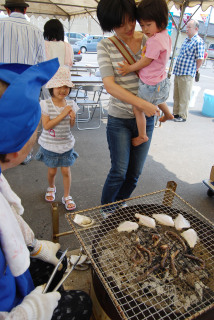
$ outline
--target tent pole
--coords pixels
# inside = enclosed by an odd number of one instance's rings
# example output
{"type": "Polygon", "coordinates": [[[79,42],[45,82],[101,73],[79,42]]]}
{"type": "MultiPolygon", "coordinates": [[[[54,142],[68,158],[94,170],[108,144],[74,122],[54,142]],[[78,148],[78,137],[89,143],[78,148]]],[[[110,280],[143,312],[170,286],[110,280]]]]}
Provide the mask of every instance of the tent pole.
{"type": "Polygon", "coordinates": [[[174,58],[176,50],[176,47],[178,39],[180,33],[181,25],[184,13],[185,10],[187,5],[185,4],[182,6],[181,13],[178,26],[177,28],[177,32],[175,41],[173,50],[173,54],[172,55],[170,64],[168,72],[168,77],[170,80],[172,71],[173,66],[174,58]]]}
{"type": "Polygon", "coordinates": [[[206,29],[204,36],[204,40],[205,50],[209,47],[207,46],[206,45],[206,41],[208,29],[209,25],[210,19],[212,12],[213,7],[211,7],[209,16],[207,24],[206,29]]]}

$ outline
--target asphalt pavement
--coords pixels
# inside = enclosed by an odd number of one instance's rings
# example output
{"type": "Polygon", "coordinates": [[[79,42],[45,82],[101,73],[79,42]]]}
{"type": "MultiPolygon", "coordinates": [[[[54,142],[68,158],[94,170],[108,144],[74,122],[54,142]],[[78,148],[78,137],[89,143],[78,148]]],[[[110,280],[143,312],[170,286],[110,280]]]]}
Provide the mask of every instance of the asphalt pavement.
{"type": "MultiPolygon", "coordinates": [[[[132,196],[141,195],[166,188],[167,181],[175,181],[177,185],[176,193],[214,223],[214,197],[207,197],[207,188],[201,181],[209,178],[211,168],[214,163],[214,118],[204,116],[201,111],[203,106],[203,94],[205,89],[214,90],[214,61],[208,61],[206,66],[201,69],[200,81],[194,84],[199,91],[192,106],[189,110],[188,121],[181,123],[170,121],[166,122],[159,128],[155,128],[148,157],[137,187],[132,196]]],[[[77,210],[85,209],[100,205],[100,199],[103,185],[110,167],[110,161],[108,148],[106,140],[106,119],[104,118],[100,129],[79,131],[75,126],[73,131],[76,141],[75,150],[79,153],[79,157],[71,169],[72,179],[71,194],[77,206],[77,210]]],[[[41,163],[34,160],[26,165],[20,165],[4,173],[16,193],[20,196],[25,209],[24,218],[34,230],[36,237],[51,240],[52,234],[50,204],[46,202],[44,198],[47,186],[47,168],[41,163]]],[[[60,232],[69,231],[70,227],[65,219],[65,209],[61,201],[63,193],[62,175],[58,171],[56,182],[56,199],[59,203],[60,223],[60,232]]],[[[69,246],[73,249],[79,246],[74,236],[67,236],[59,239],[63,248],[69,246]]],[[[96,54],[83,54],[83,63],[96,63],[96,54]]],[[[173,77],[172,75],[170,95],[167,102],[171,111],[173,104],[173,77]]],[[[34,146],[34,155],[38,149],[38,145],[34,146]]]]}

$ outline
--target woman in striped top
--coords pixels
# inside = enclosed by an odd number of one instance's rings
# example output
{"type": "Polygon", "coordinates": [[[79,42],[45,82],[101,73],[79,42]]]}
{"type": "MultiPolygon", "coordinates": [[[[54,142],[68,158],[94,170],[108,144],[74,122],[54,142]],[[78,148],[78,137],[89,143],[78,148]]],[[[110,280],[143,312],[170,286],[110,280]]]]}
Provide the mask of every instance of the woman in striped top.
{"type": "MultiPolygon", "coordinates": [[[[105,87],[107,91],[111,96],[109,100],[108,110],[107,139],[109,147],[111,160],[111,168],[108,175],[103,189],[101,203],[105,204],[129,198],[136,186],[148,153],[154,126],[154,115],[158,109],[156,106],[136,96],[138,91],[138,76],[134,73],[127,74],[126,76],[121,76],[118,71],[118,62],[124,60],[123,56],[109,39],[103,39],[97,46],[98,61],[101,75],[105,87]],[[132,145],[132,138],[137,137],[138,133],[136,121],[132,108],[133,104],[139,110],[143,111],[147,117],[147,131],[148,141],[136,147],[132,145]]],[[[145,43],[146,38],[141,32],[135,32],[136,18],[136,5],[134,0],[101,0],[98,5],[97,10],[97,15],[102,29],[109,32],[114,31],[116,36],[123,44],[135,60],[140,60],[141,50],[145,43]]]]}

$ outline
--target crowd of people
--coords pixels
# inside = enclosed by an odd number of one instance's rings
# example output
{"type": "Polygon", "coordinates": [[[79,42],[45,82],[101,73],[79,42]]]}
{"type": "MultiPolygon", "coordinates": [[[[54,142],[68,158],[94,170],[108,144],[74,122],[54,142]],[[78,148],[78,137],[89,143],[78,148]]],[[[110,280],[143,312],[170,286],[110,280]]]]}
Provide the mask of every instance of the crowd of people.
{"type": "MultiPolygon", "coordinates": [[[[0,319],[45,319],[68,319],[89,320],[92,312],[92,304],[88,295],[80,291],[66,291],[62,288],[57,292],[42,293],[45,285],[60,255],[60,245],[44,240],[38,240],[32,230],[22,218],[24,210],[20,199],[12,190],[2,172],[23,163],[27,163],[31,157],[30,153],[37,138],[37,128],[41,118],[43,129],[38,141],[40,147],[35,159],[43,162],[48,168],[48,187],[44,197],[47,202],[55,201],[56,186],[55,179],[58,167],[62,172],[64,191],[62,201],[67,211],[76,210],[76,205],[70,194],[71,182],[71,167],[79,156],[74,150],[75,140],[72,131],[75,121],[75,115],[78,110],[77,104],[67,98],[73,86],[70,76],[70,69],[73,64],[73,51],[71,45],[64,41],[64,27],[58,19],[51,19],[44,25],[44,33],[28,22],[24,16],[29,5],[23,0],[6,0],[4,5],[9,17],[0,20],[0,160],[0,319]]],[[[204,55],[204,43],[198,35],[198,21],[190,20],[187,25],[187,37],[182,46],[174,68],[174,98],[173,115],[169,110],[166,103],[169,93],[170,84],[166,72],[166,67],[171,51],[171,39],[167,32],[168,10],[165,0],[143,0],[137,7],[134,0],[100,0],[97,7],[97,17],[103,31],[114,32],[114,36],[102,40],[97,47],[97,56],[100,72],[105,88],[110,95],[108,106],[107,139],[110,154],[111,166],[102,191],[101,203],[104,209],[100,212],[105,219],[117,209],[117,203],[110,207],[105,205],[121,200],[122,206],[126,206],[125,199],[129,198],[136,187],[149,151],[154,127],[154,116],[164,111],[160,121],[173,120],[177,122],[185,122],[188,114],[188,108],[193,80],[203,61],[204,55]],[[136,20],[141,26],[142,32],[135,32],[136,20]],[[118,49],[119,44],[123,47],[122,51],[118,49]]],[[[61,279],[66,268],[66,258],[62,267],[57,273],[57,282],[61,279]]]]}

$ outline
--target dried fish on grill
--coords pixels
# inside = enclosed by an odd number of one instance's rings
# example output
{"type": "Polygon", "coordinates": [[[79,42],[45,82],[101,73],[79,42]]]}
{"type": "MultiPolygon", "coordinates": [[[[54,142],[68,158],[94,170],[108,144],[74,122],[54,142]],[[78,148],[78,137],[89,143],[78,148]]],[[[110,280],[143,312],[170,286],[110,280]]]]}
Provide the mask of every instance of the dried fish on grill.
{"type": "Polygon", "coordinates": [[[205,267],[205,261],[195,255],[190,247],[181,236],[175,228],[161,225],[157,225],[155,229],[143,226],[139,226],[137,230],[133,231],[129,234],[124,232],[119,234],[115,229],[109,231],[107,240],[105,236],[105,245],[100,241],[96,249],[102,269],[108,276],[108,278],[116,284],[120,290],[130,295],[136,300],[151,305],[159,303],[159,308],[167,307],[169,303],[176,312],[183,312],[203,299],[206,290],[210,292],[214,289],[206,285],[206,281],[210,276],[205,267]],[[120,245],[118,246],[108,246],[108,238],[112,241],[120,245]],[[132,270],[131,275],[128,271],[132,270]],[[111,270],[108,269],[110,264],[111,270]]]}
{"type": "Polygon", "coordinates": [[[196,244],[198,239],[197,234],[194,229],[189,229],[187,230],[182,233],[181,234],[181,235],[187,242],[191,248],[195,248],[194,247],[196,244]]]}
{"type": "Polygon", "coordinates": [[[143,225],[147,227],[154,228],[156,227],[155,219],[152,218],[145,215],[144,215],[137,213],[136,212],[135,217],[139,219],[139,222],[137,222],[141,225],[143,225]]]}
{"type": "Polygon", "coordinates": [[[178,214],[178,215],[174,221],[175,227],[178,231],[179,230],[190,228],[190,222],[186,219],[184,218],[182,214],[178,214]]]}

